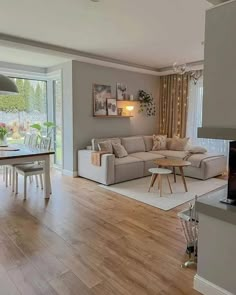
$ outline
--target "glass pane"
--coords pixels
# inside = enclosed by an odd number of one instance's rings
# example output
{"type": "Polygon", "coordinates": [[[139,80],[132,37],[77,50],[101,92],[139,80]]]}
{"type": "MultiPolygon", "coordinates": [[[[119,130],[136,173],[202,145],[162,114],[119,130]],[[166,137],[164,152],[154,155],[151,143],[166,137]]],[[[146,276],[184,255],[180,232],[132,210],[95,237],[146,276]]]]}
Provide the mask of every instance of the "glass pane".
{"type": "Polygon", "coordinates": [[[46,81],[40,81],[27,79],[17,78],[13,78],[13,79],[17,86],[19,91],[19,95],[12,95],[0,96],[0,121],[6,124],[8,130],[7,139],[8,143],[23,143],[24,134],[30,132],[30,126],[35,123],[42,123],[47,121],[47,87],[46,81]]]}
{"type": "Polygon", "coordinates": [[[55,139],[55,164],[59,166],[62,166],[62,95],[61,80],[54,80],[54,118],[56,126],[55,139]]]}

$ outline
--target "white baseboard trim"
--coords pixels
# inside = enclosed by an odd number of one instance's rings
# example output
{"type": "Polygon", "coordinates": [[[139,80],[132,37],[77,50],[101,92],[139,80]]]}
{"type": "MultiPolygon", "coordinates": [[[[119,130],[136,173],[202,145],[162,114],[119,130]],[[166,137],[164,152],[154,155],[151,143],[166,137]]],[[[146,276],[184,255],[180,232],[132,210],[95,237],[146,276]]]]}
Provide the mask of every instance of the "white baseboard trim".
{"type": "Polygon", "coordinates": [[[64,169],[62,170],[62,174],[67,176],[76,177],[78,176],[78,171],[72,171],[64,169]]]}
{"type": "Polygon", "coordinates": [[[224,289],[218,286],[203,278],[198,275],[195,275],[194,280],[194,289],[204,295],[233,295],[235,294],[231,293],[224,289]]]}

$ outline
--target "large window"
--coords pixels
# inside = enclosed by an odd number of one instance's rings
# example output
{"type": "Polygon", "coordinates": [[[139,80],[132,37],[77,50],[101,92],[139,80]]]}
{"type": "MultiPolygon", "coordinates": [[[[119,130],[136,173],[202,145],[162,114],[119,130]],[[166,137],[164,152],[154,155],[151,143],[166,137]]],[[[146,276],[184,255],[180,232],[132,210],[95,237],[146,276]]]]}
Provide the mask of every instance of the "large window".
{"type": "Polygon", "coordinates": [[[210,152],[220,153],[228,155],[228,140],[207,139],[203,138],[198,138],[197,131],[198,127],[202,127],[202,119],[203,97],[203,77],[201,77],[196,84],[191,79],[189,86],[189,99],[188,108],[187,131],[187,136],[191,138],[191,143],[194,145],[198,145],[203,146],[210,152]]]}
{"type": "Polygon", "coordinates": [[[12,143],[17,142],[22,142],[24,137],[25,133],[30,132],[30,126],[34,123],[42,123],[47,121],[47,83],[46,81],[18,78],[13,78],[13,79],[17,86],[19,91],[19,95],[14,95],[0,96],[0,122],[4,122],[7,126],[9,131],[8,134],[8,142],[12,143]]]}

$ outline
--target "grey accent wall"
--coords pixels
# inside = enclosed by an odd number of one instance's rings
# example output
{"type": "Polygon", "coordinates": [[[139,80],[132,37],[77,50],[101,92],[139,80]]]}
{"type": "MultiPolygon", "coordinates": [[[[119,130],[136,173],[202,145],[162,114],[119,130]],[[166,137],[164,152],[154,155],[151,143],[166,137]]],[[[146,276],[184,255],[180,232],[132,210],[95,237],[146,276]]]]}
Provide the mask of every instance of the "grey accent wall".
{"type": "Polygon", "coordinates": [[[235,32],[236,24],[236,1],[233,1],[214,8],[207,11],[206,16],[205,45],[204,78],[204,89],[203,112],[203,127],[200,131],[198,136],[212,138],[216,132],[217,134],[217,138],[234,139],[236,138],[236,125],[235,106],[236,108],[235,93],[236,77],[235,73],[236,63],[236,36],[235,32]],[[234,128],[235,132],[232,132],[232,130],[226,131],[223,128],[234,128]],[[226,138],[226,132],[230,136],[226,138]]]}
{"type": "Polygon", "coordinates": [[[157,117],[148,117],[143,114],[138,114],[138,103],[135,103],[134,117],[129,119],[127,118],[99,118],[93,117],[93,99],[92,92],[94,83],[100,84],[111,85],[112,89],[112,97],[116,97],[116,83],[121,82],[126,84],[128,88],[128,92],[137,97],[138,89],[142,89],[152,93],[158,104],[159,84],[159,77],[106,67],[75,61],[73,61],[73,77],[74,115],[74,136],[77,149],[81,149],[90,143],[92,137],[125,136],[147,134],[151,134],[157,131],[157,117]]]}
{"type": "Polygon", "coordinates": [[[155,98],[158,108],[159,83],[160,79],[156,76],[144,74],[123,70],[116,69],[77,61],[72,61],[49,69],[48,72],[54,71],[58,69],[62,69],[63,88],[64,145],[64,170],[73,171],[77,171],[77,153],[78,149],[82,149],[91,144],[91,139],[98,137],[125,136],[148,134],[154,134],[157,130],[157,117],[147,117],[146,115],[138,113],[138,103],[135,103],[134,118],[99,118],[93,117],[93,83],[112,85],[112,96],[116,98],[116,83],[121,82],[127,84],[128,88],[128,92],[136,96],[140,88],[152,93],[155,98]]]}

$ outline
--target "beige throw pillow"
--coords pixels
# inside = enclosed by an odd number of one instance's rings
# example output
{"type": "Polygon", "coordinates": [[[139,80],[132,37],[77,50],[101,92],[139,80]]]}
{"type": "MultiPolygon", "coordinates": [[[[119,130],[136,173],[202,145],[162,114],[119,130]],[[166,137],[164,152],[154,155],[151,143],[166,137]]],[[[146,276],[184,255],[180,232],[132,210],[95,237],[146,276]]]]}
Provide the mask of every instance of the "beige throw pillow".
{"type": "Polygon", "coordinates": [[[189,138],[179,138],[178,136],[174,136],[170,142],[169,147],[170,150],[181,151],[187,150],[186,149],[187,145],[189,140],[189,138]]]}
{"type": "Polygon", "coordinates": [[[153,146],[152,150],[155,151],[162,150],[166,150],[167,148],[167,135],[153,135],[153,146]]]}
{"type": "Polygon", "coordinates": [[[128,156],[128,154],[126,150],[123,145],[122,145],[118,143],[113,143],[112,145],[113,147],[114,153],[117,158],[122,158],[128,156]]]}
{"type": "Polygon", "coordinates": [[[112,154],[113,152],[112,142],[109,140],[101,142],[98,144],[99,151],[105,151],[112,154]]]}

